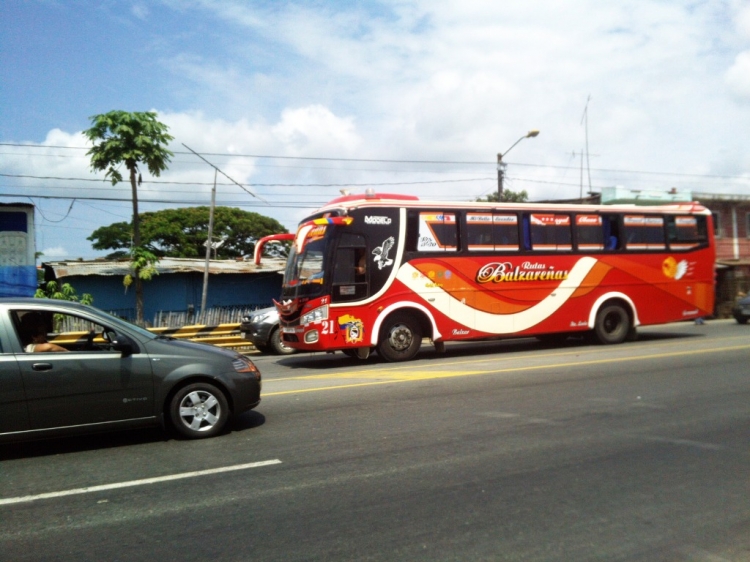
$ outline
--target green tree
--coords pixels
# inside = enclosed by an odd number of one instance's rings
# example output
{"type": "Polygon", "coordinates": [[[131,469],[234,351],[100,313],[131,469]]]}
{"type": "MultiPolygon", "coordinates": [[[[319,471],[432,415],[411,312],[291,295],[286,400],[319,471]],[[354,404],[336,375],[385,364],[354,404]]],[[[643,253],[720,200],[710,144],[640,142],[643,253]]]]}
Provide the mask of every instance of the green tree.
{"type": "Polygon", "coordinates": [[[476,201],[481,202],[512,202],[519,203],[528,201],[528,193],[524,190],[517,192],[511,191],[513,190],[504,189],[502,193],[502,197],[498,197],[497,192],[491,193],[484,198],[477,198],[476,201]]]}
{"type": "Polygon", "coordinates": [[[87,305],[93,304],[93,298],[90,294],[85,293],[79,298],[74,288],[70,284],[66,283],[60,285],[55,281],[49,281],[37,290],[35,294],[35,298],[42,298],[78,302],[87,305]]]}
{"type": "MultiPolygon", "coordinates": [[[[210,208],[206,206],[164,210],[144,213],[140,217],[142,245],[158,257],[201,258],[205,256],[205,243],[207,239],[210,208]]],[[[286,232],[285,228],[275,219],[253,212],[244,211],[236,208],[219,206],[214,209],[214,224],[212,240],[224,240],[223,244],[217,250],[216,257],[220,259],[230,259],[253,254],[255,243],[263,236],[286,232]]],[[[131,227],[129,223],[121,222],[96,229],[88,238],[95,250],[121,250],[129,247],[131,227]]]]}
{"type": "Polygon", "coordinates": [[[87,153],[91,158],[91,168],[96,171],[105,171],[105,176],[115,185],[123,179],[118,168],[124,164],[129,173],[133,201],[132,242],[128,247],[131,253],[136,290],[136,319],[138,323],[143,324],[143,298],[142,279],[149,278],[154,272],[148,267],[153,265],[154,255],[141,245],[138,205],[137,186],[141,180],[138,165],[144,164],[152,175],[157,177],[165,170],[173,154],[166,147],[173,137],[167,133],[168,127],[157,120],[155,112],[128,112],[117,110],[91,117],[92,127],[83,133],[94,145],[87,153]]]}

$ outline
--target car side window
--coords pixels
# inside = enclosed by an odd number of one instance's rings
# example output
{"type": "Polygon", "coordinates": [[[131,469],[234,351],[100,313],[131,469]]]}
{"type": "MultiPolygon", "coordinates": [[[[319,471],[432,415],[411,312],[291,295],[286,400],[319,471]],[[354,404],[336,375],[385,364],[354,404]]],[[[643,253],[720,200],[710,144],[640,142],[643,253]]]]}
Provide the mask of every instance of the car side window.
{"type": "Polygon", "coordinates": [[[79,316],[57,312],[19,309],[12,312],[13,320],[21,348],[27,353],[81,351],[102,351],[110,349],[110,331],[101,325],[79,316]]]}

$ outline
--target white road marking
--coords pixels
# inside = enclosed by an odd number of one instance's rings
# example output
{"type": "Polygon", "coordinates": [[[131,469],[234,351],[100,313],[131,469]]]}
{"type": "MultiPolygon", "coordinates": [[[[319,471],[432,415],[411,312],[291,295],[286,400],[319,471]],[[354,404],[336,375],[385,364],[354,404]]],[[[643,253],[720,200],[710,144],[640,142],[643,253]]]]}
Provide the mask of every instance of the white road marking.
{"type": "Polygon", "coordinates": [[[673,445],[693,447],[708,450],[724,450],[728,448],[723,445],[701,442],[692,440],[644,435],[638,435],[647,441],[650,441],[660,443],[665,443],[673,445]]]}
{"type": "Polygon", "coordinates": [[[198,471],[182,473],[158,477],[130,481],[55,492],[11,498],[0,499],[0,505],[5,505],[30,502],[42,499],[56,498],[65,496],[89,493],[122,488],[158,483],[201,476],[248,469],[266,466],[270,465],[281,464],[282,461],[276,459],[272,460],[236,465],[198,471]]]}
{"type": "Polygon", "coordinates": [[[561,425],[561,423],[550,419],[525,416],[520,414],[503,412],[481,412],[476,415],[493,418],[504,419],[517,419],[522,423],[552,425],[561,425]]]}

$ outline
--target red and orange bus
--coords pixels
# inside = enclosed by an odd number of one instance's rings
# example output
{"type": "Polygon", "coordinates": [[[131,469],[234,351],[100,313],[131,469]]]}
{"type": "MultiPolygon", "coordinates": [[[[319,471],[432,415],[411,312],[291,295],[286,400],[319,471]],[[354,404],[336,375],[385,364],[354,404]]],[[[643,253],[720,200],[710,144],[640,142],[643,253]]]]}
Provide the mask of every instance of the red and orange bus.
{"type": "Polygon", "coordinates": [[[715,251],[711,213],[697,203],[656,206],[465,203],[426,201],[410,196],[371,193],[338,197],[302,221],[295,235],[287,263],[279,309],[283,339],[289,346],[306,351],[339,351],[365,358],[375,349],[388,362],[414,359],[426,337],[442,352],[447,341],[535,336],[543,338],[590,332],[603,344],[616,344],[635,336],[636,327],[709,316],[713,312],[715,251]]]}

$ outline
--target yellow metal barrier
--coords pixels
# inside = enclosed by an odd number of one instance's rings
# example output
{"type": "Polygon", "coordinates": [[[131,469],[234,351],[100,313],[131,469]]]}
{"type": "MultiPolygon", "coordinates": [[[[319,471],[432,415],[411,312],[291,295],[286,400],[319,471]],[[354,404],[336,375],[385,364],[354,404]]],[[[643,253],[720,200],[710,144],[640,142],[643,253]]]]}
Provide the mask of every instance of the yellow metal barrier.
{"type": "Polygon", "coordinates": [[[186,326],[178,328],[149,328],[149,331],[161,335],[170,336],[179,339],[187,339],[193,341],[212,344],[217,346],[231,348],[249,348],[254,349],[252,343],[246,340],[241,336],[239,323],[228,323],[215,326],[198,325],[186,326]]]}
{"type": "MultiPolygon", "coordinates": [[[[229,348],[242,348],[255,349],[252,343],[242,338],[239,323],[229,323],[216,326],[195,325],[178,328],[161,327],[149,329],[152,333],[209,344],[229,348]]],[[[64,332],[49,341],[62,345],[69,344],[84,344],[89,332],[81,331],[79,332],[64,332]]],[[[101,337],[96,337],[93,343],[105,343],[101,337]]]]}

